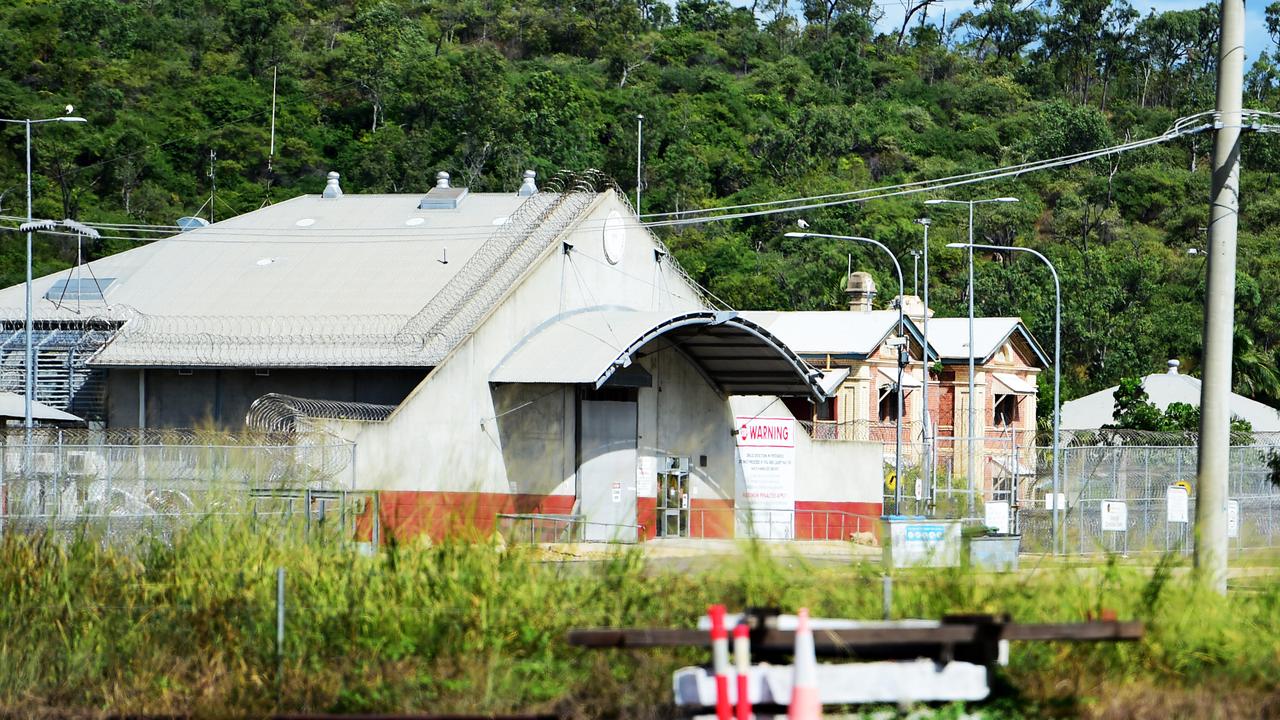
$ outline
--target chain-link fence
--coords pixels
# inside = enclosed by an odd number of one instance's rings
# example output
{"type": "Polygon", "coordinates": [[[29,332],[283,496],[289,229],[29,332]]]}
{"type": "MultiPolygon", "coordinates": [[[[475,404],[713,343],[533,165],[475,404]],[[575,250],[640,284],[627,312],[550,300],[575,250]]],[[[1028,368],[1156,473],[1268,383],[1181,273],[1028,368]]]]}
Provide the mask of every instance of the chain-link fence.
{"type": "Polygon", "coordinates": [[[292,442],[262,434],[232,434],[183,431],[103,431],[40,429],[32,432],[29,444],[23,430],[0,433],[0,532],[50,530],[63,533],[90,528],[107,541],[148,535],[164,537],[182,524],[205,518],[224,516],[263,517],[299,514],[304,506],[325,514],[329,502],[347,506],[347,497],[310,496],[312,492],[339,492],[351,486],[354,475],[354,445],[331,437],[295,437],[292,442]]]}
{"type": "MultiPolygon", "coordinates": [[[[1195,493],[1198,450],[1195,433],[1156,433],[1121,429],[1064,434],[1059,459],[1061,481],[1059,505],[1062,525],[1059,549],[1072,555],[1102,552],[1190,552],[1194,546],[1195,493]]],[[[1036,445],[1029,431],[995,433],[984,438],[938,437],[931,440],[932,450],[915,434],[910,450],[904,444],[900,505],[895,505],[895,488],[886,482],[884,498],[886,513],[970,519],[975,524],[986,523],[985,505],[1007,503],[1009,531],[1021,534],[1023,551],[1035,552],[1052,550],[1053,448],[1036,445]],[[975,482],[969,482],[968,453],[973,449],[975,482]]],[[[1280,454],[1280,435],[1263,433],[1235,434],[1230,452],[1229,527],[1232,549],[1280,548],[1280,489],[1272,481],[1271,457],[1280,454]]],[[[893,465],[893,442],[883,442],[886,478],[893,465]]]]}
{"type": "MultiPolygon", "coordinates": [[[[1060,458],[1062,514],[1060,549],[1068,553],[1119,552],[1190,552],[1194,545],[1195,493],[1198,448],[1194,446],[1091,446],[1062,448],[1060,458]]],[[[1280,546],[1280,490],[1271,480],[1270,456],[1278,450],[1269,444],[1231,447],[1228,484],[1230,545],[1236,549],[1268,548],[1280,546]]],[[[1019,496],[1013,504],[1016,529],[1022,534],[1024,550],[1051,550],[1052,450],[1037,447],[1037,474],[1019,486],[1019,496]]]]}

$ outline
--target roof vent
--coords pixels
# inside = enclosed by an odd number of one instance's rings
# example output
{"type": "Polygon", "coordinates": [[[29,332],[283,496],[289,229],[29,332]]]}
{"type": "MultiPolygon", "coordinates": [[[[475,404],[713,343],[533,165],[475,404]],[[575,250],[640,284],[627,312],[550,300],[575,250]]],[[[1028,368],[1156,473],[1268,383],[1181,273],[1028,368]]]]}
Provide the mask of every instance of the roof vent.
{"type": "Polygon", "coordinates": [[[523,175],[523,181],[517,193],[518,197],[528,197],[537,194],[538,190],[535,182],[536,172],[532,170],[526,170],[523,175]]]}
{"type": "Polygon", "coordinates": [[[1171,359],[1167,361],[1167,374],[1172,374],[1176,375],[1180,373],[1179,372],[1180,361],[1176,359],[1171,359]]]}
{"type": "Polygon", "coordinates": [[[343,192],[339,184],[339,172],[332,171],[327,174],[327,183],[322,195],[323,198],[342,198],[343,192]]]}
{"type": "Polygon", "coordinates": [[[420,202],[419,209],[456,209],[468,192],[468,188],[455,188],[450,186],[448,172],[441,171],[437,173],[436,187],[432,188],[420,202]]]}

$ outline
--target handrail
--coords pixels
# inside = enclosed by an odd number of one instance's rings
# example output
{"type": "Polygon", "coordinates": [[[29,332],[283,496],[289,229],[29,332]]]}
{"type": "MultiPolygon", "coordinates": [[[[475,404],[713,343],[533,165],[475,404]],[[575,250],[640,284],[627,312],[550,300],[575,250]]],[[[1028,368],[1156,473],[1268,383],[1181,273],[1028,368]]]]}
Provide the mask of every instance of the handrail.
{"type": "Polygon", "coordinates": [[[783,539],[797,541],[850,540],[856,535],[876,532],[880,516],[833,509],[769,509],[742,507],[728,508],[689,508],[688,538],[736,537],[740,519],[747,527],[747,536],[763,539],[783,539]],[[726,528],[717,518],[726,519],[732,516],[732,526],[726,528]],[[760,516],[766,518],[763,523],[755,518],[760,516]],[[707,522],[708,515],[714,519],[712,523],[707,522]]]}
{"type": "MultiPolygon", "coordinates": [[[[637,541],[643,534],[645,526],[640,524],[608,523],[587,520],[582,514],[516,513],[498,513],[495,517],[495,524],[501,526],[504,520],[514,523],[528,522],[527,536],[518,531],[504,532],[510,541],[526,541],[530,543],[545,542],[582,542],[582,530],[588,527],[597,527],[612,528],[616,530],[634,530],[637,541]]],[[[607,542],[627,542],[618,539],[615,532],[614,539],[607,542]]]]}

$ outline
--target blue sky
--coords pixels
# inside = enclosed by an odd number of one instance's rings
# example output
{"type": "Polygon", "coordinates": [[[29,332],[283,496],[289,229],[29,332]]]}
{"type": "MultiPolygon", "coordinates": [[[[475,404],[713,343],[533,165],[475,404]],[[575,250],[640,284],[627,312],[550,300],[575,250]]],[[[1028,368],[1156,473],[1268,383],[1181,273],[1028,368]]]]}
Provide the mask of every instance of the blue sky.
{"type": "MultiPolygon", "coordinates": [[[[1273,47],[1265,31],[1264,10],[1271,0],[1255,0],[1246,3],[1246,13],[1248,17],[1246,28],[1246,49],[1248,57],[1247,61],[1250,65],[1262,51],[1270,51],[1273,47]]],[[[1157,12],[1192,9],[1205,5],[1210,0],[1131,0],[1133,6],[1144,16],[1153,10],[1157,12]]],[[[879,0],[879,4],[884,11],[885,15],[881,22],[881,30],[895,29],[900,28],[907,3],[902,0],[879,0]]],[[[971,0],[944,0],[943,5],[948,15],[952,17],[974,6],[971,0]]],[[[933,10],[930,15],[937,16],[937,11],[933,10]]]]}
{"type": "MultiPolygon", "coordinates": [[[[1248,21],[1246,28],[1246,39],[1247,63],[1251,65],[1261,52],[1273,50],[1273,46],[1265,31],[1264,10],[1271,0],[1254,0],[1245,4],[1248,21]]],[[[1134,7],[1144,16],[1153,10],[1160,12],[1171,10],[1183,10],[1196,8],[1205,5],[1210,0],[1131,0],[1134,7]]],[[[900,28],[908,0],[878,0],[877,4],[885,11],[880,24],[880,30],[886,32],[900,28]]],[[[942,0],[947,15],[953,17],[974,6],[972,0],[942,0]]],[[[930,20],[940,20],[941,14],[935,7],[931,11],[930,20]]],[[[750,0],[730,0],[734,5],[750,6],[750,0]]]]}

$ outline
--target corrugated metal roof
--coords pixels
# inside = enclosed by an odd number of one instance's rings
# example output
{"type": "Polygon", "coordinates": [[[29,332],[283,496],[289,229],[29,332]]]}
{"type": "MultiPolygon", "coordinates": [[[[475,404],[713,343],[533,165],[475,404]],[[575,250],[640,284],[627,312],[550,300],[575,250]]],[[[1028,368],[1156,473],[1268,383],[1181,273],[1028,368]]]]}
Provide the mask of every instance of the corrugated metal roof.
{"type": "MultiPolygon", "coordinates": [[[[417,329],[415,319],[427,310],[452,318],[454,335],[469,333],[468,323],[507,288],[503,283],[527,269],[514,250],[529,256],[527,244],[545,245],[595,194],[576,193],[521,197],[511,194],[472,194],[455,209],[418,209],[421,194],[385,195],[303,196],[92,262],[96,276],[116,278],[103,301],[81,302],[80,311],[40,299],[34,311],[44,320],[108,316],[126,322],[121,332],[89,362],[96,366],[429,366],[439,361],[458,338],[445,339],[438,328],[417,329]],[[442,292],[484,247],[485,276],[469,285],[464,297],[442,292]],[[551,217],[556,228],[544,228],[551,217]]],[[[20,319],[24,289],[21,285],[0,290],[0,318],[20,319]]],[[[65,271],[35,280],[33,287],[38,298],[69,274],[65,271]]]]}
{"type": "MultiPolygon", "coordinates": [[[[1062,404],[1061,423],[1063,429],[1078,430],[1098,429],[1114,421],[1114,394],[1118,386],[1108,388],[1062,404]]],[[[1201,396],[1201,380],[1192,376],[1176,373],[1159,373],[1145,376],[1142,380],[1143,387],[1152,403],[1162,410],[1179,401],[1199,408],[1201,396]]],[[[1231,414],[1250,422],[1255,432],[1280,432],[1280,413],[1274,408],[1240,395],[1231,393],[1228,405],[1231,414]]]]}
{"type": "MultiPolygon", "coordinates": [[[[0,392],[0,418],[25,418],[25,396],[9,392],[0,392]]],[[[32,401],[32,417],[36,420],[63,422],[85,422],[81,418],[49,406],[38,401],[32,401]]]]}
{"type": "MultiPolygon", "coordinates": [[[[974,356],[980,364],[989,358],[1012,336],[1017,336],[1027,347],[1044,368],[1051,364],[1047,356],[1017,317],[984,317],[974,319],[973,327],[975,350],[974,356]]],[[[969,318],[934,318],[929,320],[929,343],[944,362],[950,361],[967,360],[969,356],[969,318]]]]}
{"type": "Polygon", "coordinates": [[[614,373],[632,363],[644,347],[661,337],[693,363],[711,383],[727,394],[802,396],[824,399],[839,386],[825,387],[823,373],[808,365],[764,328],[737,313],[704,311],[679,313],[620,310],[596,310],[559,317],[522,339],[491,373],[491,382],[507,382],[604,385],[614,373]]]}
{"type": "MultiPolygon", "coordinates": [[[[510,194],[473,195],[456,210],[418,210],[421,194],[401,195],[348,195],[336,199],[302,196],[89,263],[97,277],[116,278],[106,297],[112,306],[123,305],[149,315],[209,317],[371,316],[388,314],[411,315],[421,309],[495,231],[494,219],[507,217],[526,199],[510,194]],[[448,264],[440,262],[446,248],[448,264]]],[[[23,308],[23,286],[0,289],[0,309],[23,308]]],[[[34,280],[34,294],[39,298],[69,274],[65,271],[34,280]]],[[[40,298],[35,309],[42,317],[56,312],[54,303],[40,298]]],[[[85,312],[106,312],[105,302],[85,303],[85,312]]]]}
{"type": "MultiPolygon", "coordinates": [[[[804,311],[786,312],[764,311],[743,311],[742,316],[766,328],[799,354],[808,356],[827,355],[862,358],[872,354],[895,330],[900,316],[895,309],[865,312],[839,311],[804,311]]],[[[904,318],[907,334],[920,344],[922,339],[918,327],[908,318],[904,318]]]]}

